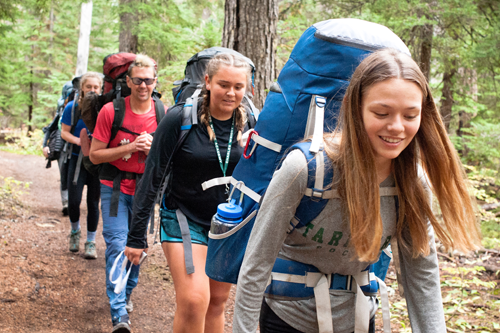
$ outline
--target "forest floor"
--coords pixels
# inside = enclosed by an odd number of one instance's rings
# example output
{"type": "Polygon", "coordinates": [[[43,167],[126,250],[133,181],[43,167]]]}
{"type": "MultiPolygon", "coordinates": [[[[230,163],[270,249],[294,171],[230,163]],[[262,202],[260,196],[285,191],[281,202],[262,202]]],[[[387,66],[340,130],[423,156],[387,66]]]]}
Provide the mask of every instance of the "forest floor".
{"type": "MultiPolygon", "coordinates": [[[[69,217],[62,217],[59,189],[59,173],[56,163],[49,169],[45,169],[45,161],[42,157],[30,155],[18,155],[0,151],[0,177],[11,177],[16,180],[30,183],[29,188],[20,198],[21,205],[8,212],[0,210],[0,332],[110,332],[112,327],[105,287],[105,245],[101,234],[103,225],[99,222],[97,244],[98,260],[84,260],[82,252],[85,236],[85,222],[82,223],[81,251],[77,253],[69,252],[68,247],[70,228],[69,217]]],[[[500,317],[499,276],[494,270],[500,266],[500,256],[494,251],[475,258],[440,256],[441,262],[444,302],[450,332],[500,332],[500,317]],[[484,273],[477,270],[478,261],[488,268],[484,273]]],[[[132,296],[134,310],[131,314],[133,332],[171,332],[175,308],[175,294],[170,274],[161,248],[158,243],[150,248],[148,258],[141,268],[139,283],[132,296]]],[[[397,293],[389,298],[392,305],[392,332],[409,332],[405,305],[397,293]]],[[[234,286],[226,310],[226,332],[230,332],[234,302],[234,286]]],[[[396,288],[394,274],[391,270],[386,281],[396,288]]],[[[86,207],[84,199],[81,208],[81,221],[86,221],[86,207]]],[[[382,325],[377,314],[377,327],[382,325]]]]}

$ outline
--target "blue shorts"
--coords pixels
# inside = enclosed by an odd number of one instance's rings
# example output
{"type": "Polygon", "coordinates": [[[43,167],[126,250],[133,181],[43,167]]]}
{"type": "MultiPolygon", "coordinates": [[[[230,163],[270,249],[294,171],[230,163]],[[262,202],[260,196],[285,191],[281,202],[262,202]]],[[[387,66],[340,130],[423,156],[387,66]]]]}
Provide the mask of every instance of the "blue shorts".
{"type": "MultiPolygon", "coordinates": [[[[162,209],[160,211],[161,230],[160,233],[160,238],[161,242],[182,243],[182,235],[178,220],[177,221],[176,210],[162,209]]],[[[208,231],[202,226],[194,222],[186,217],[189,226],[192,244],[208,245],[208,231]]]]}

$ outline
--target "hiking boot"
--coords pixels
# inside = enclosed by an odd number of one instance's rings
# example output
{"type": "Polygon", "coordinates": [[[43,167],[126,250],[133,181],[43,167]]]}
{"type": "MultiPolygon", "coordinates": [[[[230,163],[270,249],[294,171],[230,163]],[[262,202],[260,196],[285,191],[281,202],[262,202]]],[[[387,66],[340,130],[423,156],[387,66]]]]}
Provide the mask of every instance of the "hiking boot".
{"type": "Polygon", "coordinates": [[[81,233],[81,229],[77,230],[79,231],[71,231],[70,238],[69,246],[69,250],[72,252],[78,252],[79,250],[79,244],[81,233]]]}
{"type": "Polygon", "coordinates": [[[95,259],[97,258],[96,245],[94,241],[86,241],[85,244],[85,249],[84,258],[87,259],[95,259]]]}
{"type": "Polygon", "coordinates": [[[131,333],[131,330],[129,316],[127,315],[123,316],[121,316],[119,322],[117,322],[113,323],[113,328],[112,333],[131,333]]]}
{"type": "Polygon", "coordinates": [[[67,206],[65,206],[64,208],[63,206],[62,212],[63,216],[67,216],[69,215],[69,211],[67,206]]]}
{"type": "Polygon", "coordinates": [[[125,308],[127,311],[129,313],[133,312],[133,304],[131,300],[131,296],[130,294],[126,296],[126,304],[125,308]]]}

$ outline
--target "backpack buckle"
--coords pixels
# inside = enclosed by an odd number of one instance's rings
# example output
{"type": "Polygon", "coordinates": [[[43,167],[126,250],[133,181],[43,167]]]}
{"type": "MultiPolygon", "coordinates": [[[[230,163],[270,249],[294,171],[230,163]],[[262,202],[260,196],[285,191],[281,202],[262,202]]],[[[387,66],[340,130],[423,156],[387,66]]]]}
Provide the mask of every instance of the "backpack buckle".
{"type": "Polygon", "coordinates": [[[248,147],[253,135],[258,135],[258,132],[254,131],[256,130],[251,130],[249,133],[246,144],[244,149],[243,156],[245,159],[249,159],[252,156],[256,146],[253,147],[251,151],[247,156],[247,153],[248,147]]]}
{"type": "Polygon", "coordinates": [[[323,196],[325,192],[325,190],[321,189],[312,188],[311,196],[310,196],[312,201],[318,202],[323,199],[323,196]]]}

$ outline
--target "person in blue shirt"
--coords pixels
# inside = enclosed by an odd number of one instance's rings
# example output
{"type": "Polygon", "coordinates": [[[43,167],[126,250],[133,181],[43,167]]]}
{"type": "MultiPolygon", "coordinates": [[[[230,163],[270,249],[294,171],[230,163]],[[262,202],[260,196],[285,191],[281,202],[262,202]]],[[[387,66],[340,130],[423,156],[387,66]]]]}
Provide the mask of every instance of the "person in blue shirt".
{"type": "Polygon", "coordinates": [[[98,177],[91,174],[85,169],[79,156],[81,148],[80,133],[86,126],[82,119],[78,117],[78,103],[82,100],[86,93],[92,92],[100,94],[102,85],[102,78],[98,73],[92,72],[88,72],[81,77],[79,94],[74,101],[70,101],[66,106],[62,118],[62,124],[61,137],[71,145],[71,153],[69,157],[68,172],[68,204],[71,227],[69,250],[72,252],[78,252],[81,233],[80,222],[80,207],[84,185],[87,185],[87,238],[84,255],[85,259],[96,259],[97,255],[95,243],[96,230],[98,225],[99,215],[100,183],[98,177]],[[72,119],[76,117],[80,119],[72,119]]]}

